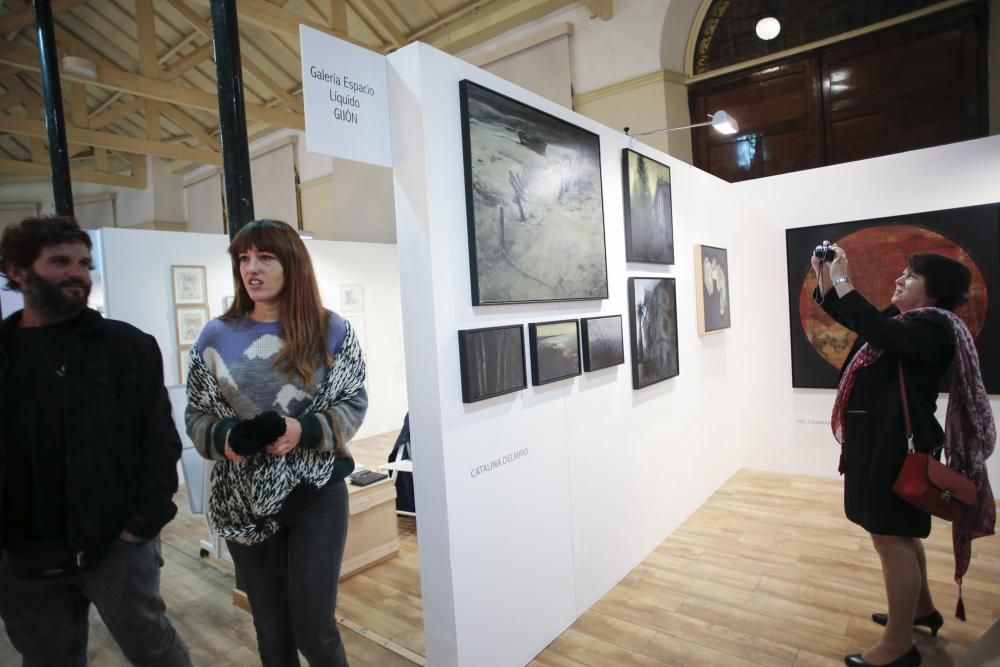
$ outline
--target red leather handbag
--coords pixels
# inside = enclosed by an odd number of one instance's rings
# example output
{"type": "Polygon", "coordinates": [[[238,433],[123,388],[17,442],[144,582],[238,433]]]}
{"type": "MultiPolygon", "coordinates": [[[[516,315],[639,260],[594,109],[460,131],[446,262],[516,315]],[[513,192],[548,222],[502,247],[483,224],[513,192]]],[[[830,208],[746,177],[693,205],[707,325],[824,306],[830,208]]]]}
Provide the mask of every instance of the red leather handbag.
{"type": "Polygon", "coordinates": [[[908,453],[893,487],[894,492],[913,505],[937,517],[950,521],[958,520],[964,511],[976,503],[977,489],[975,484],[959,472],[938,461],[932,454],[917,452],[914,446],[914,441],[901,363],[899,369],[900,384],[908,446],[908,453]]]}

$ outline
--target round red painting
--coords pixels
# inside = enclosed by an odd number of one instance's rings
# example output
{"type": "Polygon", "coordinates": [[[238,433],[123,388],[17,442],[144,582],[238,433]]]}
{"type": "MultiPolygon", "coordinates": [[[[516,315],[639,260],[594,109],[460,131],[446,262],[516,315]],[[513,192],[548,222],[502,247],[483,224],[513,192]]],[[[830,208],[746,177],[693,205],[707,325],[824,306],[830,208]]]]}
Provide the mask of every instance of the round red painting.
{"type": "MultiPolygon", "coordinates": [[[[982,272],[966,250],[941,234],[924,228],[910,225],[880,225],[854,232],[834,241],[846,251],[855,287],[872,303],[881,310],[889,305],[895,288],[895,280],[902,273],[909,255],[928,252],[941,254],[959,260],[969,268],[973,275],[967,303],[956,311],[977,339],[987,317],[988,294],[982,272]]],[[[811,267],[803,278],[799,299],[800,320],[807,339],[820,356],[836,369],[840,369],[855,339],[855,334],[833,321],[812,298],[817,281],[811,267]]]]}

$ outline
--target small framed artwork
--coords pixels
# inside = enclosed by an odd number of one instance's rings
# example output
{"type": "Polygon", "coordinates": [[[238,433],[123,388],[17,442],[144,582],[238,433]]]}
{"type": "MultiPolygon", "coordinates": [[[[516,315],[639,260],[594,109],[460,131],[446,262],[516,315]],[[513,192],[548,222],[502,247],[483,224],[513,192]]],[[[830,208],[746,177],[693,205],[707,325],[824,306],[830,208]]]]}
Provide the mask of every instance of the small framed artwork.
{"type": "Polygon", "coordinates": [[[523,389],[527,387],[524,347],[524,336],[522,324],[458,331],[462,393],[463,403],[472,403],[523,389]]]}
{"type": "Polygon", "coordinates": [[[629,149],[623,149],[623,171],[624,215],[626,239],[626,260],[634,262],[674,264],[674,246],[672,216],[672,192],[670,167],[629,149]]]}
{"type": "Polygon", "coordinates": [[[618,315],[582,319],[582,353],[584,370],[588,372],[594,371],[624,363],[623,331],[622,316],[618,315]]]}
{"type": "Polygon", "coordinates": [[[536,386],[554,382],[581,374],[581,363],[579,351],[579,321],[570,320],[529,324],[529,339],[531,351],[531,368],[532,384],[536,386]]]}
{"type": "Polygon", "coordinates": [[[675,278],[650,277],[652,278],[628,278],[628,290],[630,314],[631,352],[633,388],[638,389],[666,380],[679,374],[679,360],[675,278]]]}
{"type": "Polygon", "coordinates": [[[699,334],[703,335],[723,330],[731,326],[727,252],[726,249],[700,245],[695,245],[695,275],[697,310],[699,334]]]}
{"type": "Polygon", "coordinates": [[[341,303],[340,312],[360,312],[364,311],[364,290],[362,285],[358,284],[341,285],[341,303]]]}
{"type": "Polygon", "coordinates": [[[206,266],[171,265],[171,269],[174,305],[203,305],[207,303],[206,279],[206,266]]]}
{"type": "Polygon", "coordinates": [[[178,375],[180,384],[186,384],[190,358],[190,345],[181,345],[178,350],[178,375]]]}
{"type": "Polygon", "coordinates": [[[235,298],[232,294],[223,298],[223,311],[228,312],[231,307],[233,303],[235,298]]]}
{"type": "Polygon", "coordinates": [[[189,346],[196,342],[201,331],[207,323],[209,319],[209,311],[207,306],[183,306],[176,308],[176,318],[178,342],[178,346],[189,346]]]}

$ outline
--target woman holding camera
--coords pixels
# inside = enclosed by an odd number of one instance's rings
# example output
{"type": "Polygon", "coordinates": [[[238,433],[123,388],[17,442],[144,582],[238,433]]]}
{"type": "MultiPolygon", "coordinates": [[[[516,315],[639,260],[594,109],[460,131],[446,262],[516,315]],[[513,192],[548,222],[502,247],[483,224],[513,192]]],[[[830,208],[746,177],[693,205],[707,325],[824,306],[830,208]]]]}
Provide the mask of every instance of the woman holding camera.
{"type": "MultiPolygon", "coordinates": [[[[983,389],[971,333],[952,311],[965,302],[971,279],[970,271],[958,261],[936,254],[915,254],[896,281],[891,306],[880,312],[854,289],[845,250],[834,244],[830,247],[836,256],[829,263],[814,255],[811,262],[821,288],[816,293],[824,310],[840,324],[859,334],[842,370],[831,425],[841,446],[846,517],[869,532],[881,562],[888,603],[888,614],[873,614],[872,620],[887,627],[880,641],[863,653],[844,657],[847,666],[886,665],[905,667],[921,664],[921,657],[912,640],[913,626],[924,626],[935,636],[944,620],[936,609],[928,585],[926,558],[921,540],[930,534],[931,516],[897,496],[892,488],[908,450],[899,378],[901,365],[917,451],[928,452],[944,444],[964,443],[963,430],[978,429],[979,440],[991,450],[995,435],[988,399],[983,389]],[[934,415],[939,384],[954,360],[958,361],[952,389],[972,398],[964,407],[959,400],[948,403],[949,442],[934,415]],[[831,288],[824,295],[822,285],[831,288]]],[[[975,519],[992,525],[982,493],[975,519]]],[[[990,451],[977,451],[986,493],[985,458],[990,451]]]]}
{"type": "Polygon", "coordinates": [[[186,421],[189,434],[203,456],[217,461],[213,471],[208,515],[216,531],[225,538],[251,606],[263,667],[299,666],[298,651],[314,666],[339,666],[348,664],[334,617],[338,581],[348,524],[348,493],[343,480],[355,467],[347,446],[366,414],[365,367],[356,335],[346,320],[322,307],[309,253],[295,230],[283,222],[259,219],[244,226],[229,246],[235,290],[235,302],[223,316],[208,323],[190,352],[186,421]]]}

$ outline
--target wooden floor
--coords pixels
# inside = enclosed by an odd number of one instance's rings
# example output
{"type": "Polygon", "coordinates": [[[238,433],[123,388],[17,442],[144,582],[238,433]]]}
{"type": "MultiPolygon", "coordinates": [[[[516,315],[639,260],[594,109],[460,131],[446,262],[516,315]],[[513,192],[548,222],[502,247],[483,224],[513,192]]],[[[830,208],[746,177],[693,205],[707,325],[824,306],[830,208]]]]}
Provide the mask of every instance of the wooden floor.
{"type": "MultiPolygon", "coordinates": [[[[789,666],[842,665],[842,655],[859,651],[876,640],[880,631],[867,617],[885,606],[878,560],[863,532],[842,518],[840,482],[743,470],[730,480],[701,509],[533,661],[537,666],[700,665],[785,665],[789,666]]],[[[163,593],[172,619],[190,647],[196,665],[258,666],[251,617],[230,604],[232,569],[218,560],[198,558],[198,542],[203,532],[201,518],[184,513],[164,531],[163,593]]],[[[422,655],[424,651],[415,526],[412,519],[401,520],[401,551],[399,557],[341,582],[338,613],[347,620],[341,629],[352,666],[414,664],[383,646],[388,642],[422,655]],[[347,628],[362,626],[368,638],[347,628]]],[[[975,541],[972,567],[964,588],[969,622],[952,619],[957,590],[951,580],[952,560],[948,525],[935,521],[932,537],[926,542],[933,594],[947,620],[937,639],[918,635],[917,642],[928,667],[950,667],[1000,616],[1000,538],[975,541]]],[[[126,664],[95,612],[91,629],[91,665],[116,667],[126,664]]],[[[0,633],[0,665],[19,664],[4,632],[0,633]]]]}

